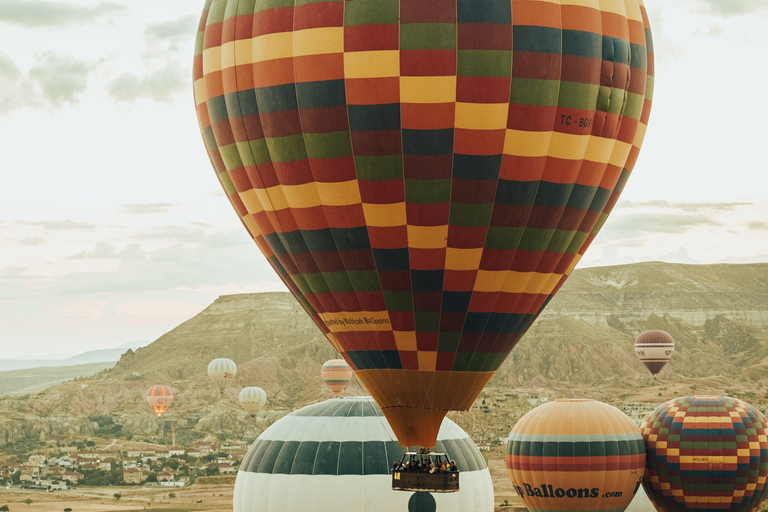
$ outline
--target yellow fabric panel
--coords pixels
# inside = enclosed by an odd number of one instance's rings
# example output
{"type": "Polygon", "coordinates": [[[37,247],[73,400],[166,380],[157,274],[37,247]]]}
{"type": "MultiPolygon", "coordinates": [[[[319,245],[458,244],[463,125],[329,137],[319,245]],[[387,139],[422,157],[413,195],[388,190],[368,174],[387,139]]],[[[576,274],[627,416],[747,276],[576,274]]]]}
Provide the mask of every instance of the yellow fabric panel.
{"type": "Polygon", "coordinates": [[[275,33],[258,36],[252,39],[252,54],[253,62],[261,62],[265,61],[285,58],[289,58],[293,56],[293,39],[292,32],[282,32],[280,33],[275,33]]]}
{"type": "Polygon", "coordinates": [[[417,352],[419,368],[420,371],[435,371],[436,367],[437,351],[420,351],[417,352]]]}
{"type": "Polygon", "coordinates": [[[477,276],[474,287],[474,291],[489,292],[503,291],[509,293],[549,294],[562,276],[560,273],[545,274],[534,272],[494,271],[479,270],[477,276]]]}
{"type": "Polygon", "coordinates": [[[600,0],[598,7],[601,11],[613,13],[621,16],[626,18],[627,14],[625,3],[625,0],[600,0]]]}
{"type": "Polygon", "coordinates": [[[245,224],[250,234],[254,238],[260,235],[261,233],[252,215],[246,215],[242,217],[243,224],[245,224]]]}
{"type": "Polygon", "coordinates": [[[416,333],[412,331],[393,331],[397,348],[402,351],[417,351],[417,346],[416,333]]]}
{"type": "Polygon", "coordinates": [[[402,103],[450,103],[456,101],[456,76],[422,76],[418,77],[406,76],[400,76],[400,98],[402,103]]]}
{"type": "Polygon", "coordinates": [[[636,0],[624,0],[625,14],[628,20],[632,20],[642,22],[642,12],[640,7],[643,3],[636,0]]]}
{"type": "Polygon", "coordinates": [[[216,46],[204,50],[202,59],[203,73],[205,75],[222,70],[221,69],[221,46],[216,46]]]}
{"type": "Polygon", "coordinates": [[[642,123],[638,123],[637,129],[632,145],[636,147],[641,147],[647,130],[647,125],[642,123]]]}
{"type": "MultiPolygon", "coordinates": [[[[679,449],[677,448],[671,448],[667,449],[667,456],[679,456],[679,449]]],[[[662,443],[660,442],[656,444],[658,445],[662,443]]],[[[666,442],[663,443],[666,444],[666,442]]]]}
{"type": "Polygon", "coordinates": [[[262,206],[265,211],[277,211],[285,209],[288,207],[287,201],[281,189],[280,185],[266,189],[254,189],[262,206]]]}
{"type": "Polygon", "coordinates": [[[293,32],[293,56],[299,56],[338,53],[342,53],[344,49],[343,41],[344,27],[322,27],[300,30],[293,32]]]}
{"type": "Polygon", "coordinates": [[[395,77],[400,75],[400,56],[398,50],[381,50],[379,51],[372,51],[350,52],[344,53],[344,74],[346,79],[363,78],[395,77]]]}
{"type": "Polygon", "coordinates": [[[572,272],[579,262],[582,256],[581,254],[576,254],[572,261],[567,268],[564,273],[564,275],[569,276],[571,272],[572,272]]]}
{"type": "Polygon", "coordinates": [[[400,203],[384,204],[378,204],[364,203],[362,204],[365,220],[367,225],[377,227],[387,227],[402,226],[407,224],[406,217],[406,211],[405,202],[400,203]]]}
{"type": "Polygon", "coordinates": [[[304,183],[306,184],[294,185],[282,185],[281,187],[285,195],[289,207],[294,208],[309,208],[322,205],[323,204],[318,193],[318,189],[315,185],[315,183],[304,183]]]}
{"type": "Polygon", "coordinates": [[[259,213],[263,211],[263,205],[255,189],[249,189],[249,190],[242,192],[238,194],[240,198],[247,210],[251,214],[255,214],[259,213]]]}
{"type": "Polygon", "coordinates": [[[447,247],[445,267],[448,270],[477,270],[479,267],[483,252],[483,248],[457,248],[447,247]]]}
{"type": "Polygon", "coordinates": [[[343,355],[345,352],[339,343],[335,338],[333,334],[334,333],[326,333],[326,337],[330,342],[337,352],[343,355]]]}
{"type": "Polygon", "coordinates": [[[193,85],[194,89],[194,95],[196,107],[206,102],[207,100],[206,94],[205,79],[201,78],[202,79],[195,80],[193,85]]]}
{"type": "Polygon", "coordinates": [[[447,242],[448,226],[421,226],[407,225],[408,245],[413,248],[418,248],[425,249],[446,247],[447,242]]]}
{"type": "Polygon", "coordinates": [[[221,46],[221,69],[225,69],[233,67],[237,65],[243,65],[252,63],[252,39],[242,39],[240,40],[232,41],[225,43],[221,46]]]}
{"type": "MultiPolygon", "coordinates": [[[[605,163],[611,160],[611,155],[614,149],[615,139],[610,139],[599,137],[590,137],[588,141],[584,156],[584,160],[593,162],[605,163]]],[[[630,145],[624,144],[628,149],[630,145]]],[[[627,148],[627,155],[629,151],[627,148]]]]}
{"type": "Polygon", "coordinates": [[[494,104],[492,103],[470,103],[456,102],[455,121],[456,128],[479,130],[498,130],[506,128],[509,108],[509,103],[494,104]]]}
{"type": "Polygon", "coordinates": [[[527,157],[535,157],[546,156],[549,148],[553,132],[532,132],[509,129],[506,132],[503,150],[504,154],[527,157]]]}
{"type": "Polygon", "coordinates": [[[358,182],[356,179],[342,182],[315,182],[316,188],[323,205],[332,206],[343,206],[362,203],[359,190],[358,182]]]}

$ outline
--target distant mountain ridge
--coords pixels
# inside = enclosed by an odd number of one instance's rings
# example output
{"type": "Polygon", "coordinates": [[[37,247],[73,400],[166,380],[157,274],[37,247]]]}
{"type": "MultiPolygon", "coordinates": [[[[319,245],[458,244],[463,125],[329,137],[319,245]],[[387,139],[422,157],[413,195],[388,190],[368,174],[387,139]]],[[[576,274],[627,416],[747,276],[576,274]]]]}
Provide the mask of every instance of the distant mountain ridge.
{"type": "MultiPolygon", "coordinates": [[[[753,404],[763,406],[768,378],[768,264],[722,265],[687,265],[650,262],[637,264],[576,270],[509,356],[469,413],[452,414],[452,418],[469,431],[490,436],[507,430],[538,396],[585,396],[615,403],[622,401],[659,403],[681,393],[748,393],[753,404]],[[638,333],[651,329],[664,329],[675,338],[677,346],[672,360],[655,381],[634,355],[633,342],[638,333]]],[[[123,432],[160,435],[164,423],[152,417],[143,397],[150,384],[170,384],[176,397],[164,420],[214,433],[256,434],[284,412],[331,396],[319,377],[320,365],[337,354],[290,294],[274,292],[222,296],[201,312],[143,348],[126,351],[115,366],[92,377],[61,383],[35,396],[33,400],[3,401],[0,406],[24,417],[80,417],[107,413],[124,423],[123,432]],[[232,387],[219,394],[206,376],[207,363],[218,356],[233,359],[239,367],[232,387]],[[268,393],[267,409],[252,423],[236,403],[239,388],[257,384],[268,393]]],[[[354,381],[348,394],[364,393],[354,381]]]]}
{"type": "Polygon", "coordinates": [[[117,362],[122,354],[128,349],[137,349],[145,345],[147,342],[132,342],[109,349],[102,349],[89,351],[62,359],[36,359],[30,358],[0,359],[0,372],[43,367],[56,367],[82,365],[96,363],[117,362]]]}

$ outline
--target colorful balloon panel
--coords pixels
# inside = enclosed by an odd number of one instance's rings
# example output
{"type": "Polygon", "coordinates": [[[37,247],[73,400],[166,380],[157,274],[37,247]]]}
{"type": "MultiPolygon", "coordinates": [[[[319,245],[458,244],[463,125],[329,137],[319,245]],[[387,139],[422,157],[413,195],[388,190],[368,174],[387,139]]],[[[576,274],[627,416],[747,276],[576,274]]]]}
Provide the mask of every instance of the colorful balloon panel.
{"type": "Polygon", "coordinates": [[[209,377],[216,385],[221,390],[222,390],[230,385],[237,372],[236,364],[231,360],[227,358],[219,358],[211,361],[208,366],[207,371],[209,377]]]}
{"type": "Polygon", "coordinates": [[[330,390],[338,397],[349,382],[353,374],[352,370],[345,360],[341,359],[333,359],[324,363],[321,368],[321,377],[330,390]]]}
{"type": "Polygon", "coordinates": [[[154,385],[148,389],[146,396],[146,400],[158,417],[161,417],[171,404],[173,399],[173,393],[170,387],[163,385],[154,385]]]}
{"type": "Polygon", "coordinates": [[[510,478],[525,506],[532,512],[575,510],[594,511],[602,510],[620,512],[630,504],[640,484],[645,466],[645,449],[640,431],[631,419],[618,409],[604,403],[591,400],[557,400],[533,409],[520,419],[508,437],[506,461],[510,478]]]}
{"type": "Polygon", "coordinates": [[[659,373],[671,358],[675,346],[674,339],[667,332],[659,330],[644,331],[637,337],[634,345],[636,354],[641,361],[654,376],[659,373]]]}
{"type": "Polygon", "coordinates": [[[568,276],[611,211],[634,166],[647,125],[653,85],[653,48],[645,9],[639,0],[565,2],[548,0],[334,0],[318,2],[282,0],[211,0],[206,3],[199,28],[194,61],[195,99],[200,127],[212,165],[235,210],[269,263],[376,399],[404,445],[432,446],[446,411],[469,408],[490,377],[568,276]]]}
{"type": "Polygon", "coordinates": [[[752,512],[758,509],[768,490],[766,483],[768,476],[768,442],[766,417],[751,405],[740,400],[728,397],[688,396],[671,400],[661,405],[643,421],[641,428],[647,451],[647,466],[643,484],[648,496],[660,512],[681,512],[721,510],[752,512]]]}

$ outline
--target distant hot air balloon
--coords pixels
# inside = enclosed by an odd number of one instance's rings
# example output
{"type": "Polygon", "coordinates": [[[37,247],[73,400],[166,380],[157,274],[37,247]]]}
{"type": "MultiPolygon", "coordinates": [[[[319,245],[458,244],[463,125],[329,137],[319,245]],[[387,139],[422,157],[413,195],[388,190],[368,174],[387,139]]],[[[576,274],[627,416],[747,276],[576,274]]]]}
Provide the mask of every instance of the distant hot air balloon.
{"type": "Polygon", "coordinates": [[[404,446],[433,446],[443,417],[450,410],[467,410],[512,349],[567,278],[611,212],[635,164],[649,119],[653,82],[653,45],[643,1],[407,0],[296,2],[277,0],[207,0],[199,26],[194,63],[194,92],[199,125],[211,163],[237,214],[275,271],[371,393],[404,446]]]}
{"type": "Polygon", "coordinates": [[[592,400],[556,400],[533,409],[521,418],[514,427],[508,438],[506,459],[509,475],[527,510],[539,512],[576,510],[583,511],[623,511],[631,502],[639,486],[645,467],[645,450],[641,434],[632,420],[621,411],[607,404],[592,400]]]}
{"type": "Polygon", "coordinates": [[[242,389],[239,395],[239,402],[243,409],[250,414],[251,418],[255,417],[256,413],[262,409],[266,403],[267,398],[266,393],[261,387],[247,387],[242,389]]]}
{"type": "Polygon", "coordinates": [[[170,387],[163,385],[154,385],[148,389],[146,396],[146,400],[158,417],[161,417],[170,405],[173,399],[173,393],[170,387]]]}
{"type": "Polygon", "coordinates": [[[641,361],[648,369],[654,377],[658,374],[670,359],[675,347],[675,343],[672,337],[667,332],[660,330],[650,330],[642,333],[637,337],[634,345],[636,354],[641,361]]]}
{"type": "Polygon", "coordinates": [[[217,386],[221,390],[222,390],[230,385],[236,374],[237,370],[236,364],[232,360],[225,358],[219,358],[213,360],[209,363],[207,371],[210,378],[217,386]]]}
{"type": "Polygon", "coordinates": [[[333,359],[324,363],[321,368],[321,376],[328,388],[338,397],[351,379],[353,372],[349,365],[342,359],[333,359]]]}
{"type": "Polygon", "coordinates": [[[735,398],[710,396],[688,396],[671,400],[661,405],[643,421],[641,428],[647,451],[647,468],[642,484],[658,512],[686,512],[719,510],[733,512],[755,512],[767,494],[768,488],[768,424],[765,416],[753,406],[735,398]]]}

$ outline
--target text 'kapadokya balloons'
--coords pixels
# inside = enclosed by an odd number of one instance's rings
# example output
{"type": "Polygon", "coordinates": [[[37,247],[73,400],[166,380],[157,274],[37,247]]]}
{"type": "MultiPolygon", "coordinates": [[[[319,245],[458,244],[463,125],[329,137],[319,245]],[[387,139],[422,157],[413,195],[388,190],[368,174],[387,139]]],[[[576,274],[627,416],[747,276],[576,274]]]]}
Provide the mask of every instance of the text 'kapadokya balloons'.
{"type": "Polygon", "coordinates": [[[670,359],[674,351],[675,343],[671,335],[664,331],[660,330],[653,330],[644,332],[637,336],[634,346],[636,354],[641,361],[648,369],[654,377],[658,374],[670,359]]]}
{"type": "Polygon", "coordinates": [[[266,392],[261,387],[247,387],[242,389],[239,395],[239,403],[248,414],[253,418],[254,418],[257,412],[263,409],[267,400],[266,392]]]}
{"type": "Polygon", "coordinates": [[[236,364],[232,360],[225,358],[219,358],[213,360],[209,363],[207,371],[210,379],[215,383],[219,390],[222,390],[230,385],[236,374],[237,370],[236,364]]]}
{"type": "Polygon", "coordinates": [[[321,376],[328,388],[338,397],[347,385],[353,374],[352,370],[345,360],[341,359],[332,359],[324,363],[321,368],[321,376]]]}
{"type": "Polygon", "coordinates": [[[727,511],[736,512],[756,512],[768,491],[768,423],[765,416],[753,406],[735,398],[711,396],[688,396],[671,400],[661,405],[643,421],[641,428],[647,451],[647,467],[643,482],[647,495],[659,512],[727,511]]]}
{"type": "Polygon", "coordinates": [[[163,385],[154,385],[149,388],[146,394],[146,400],[158,417],[161,417],[171,404],[173,399],[173,393],[170,387],[163,385]]]}
{"type": "Polygon", "coordinates": [[[335,0],[320,2],[273,0],[207,0],[199,26],[194,63],[194,91],[198,120],[210,161],[237,214],[267,260],[379,404],[403,446],[433,446],[446,411],[469,409],[483,387],[576,265],[613,208],[636,162],[649,117],[653,84],[653,49],[647,15],[641,0],[571,2],[563,0],[335,0]]]}
{"type": "Polygon", "coordinates": [[[622,511],[628,507],[640,485],[645,466],[645,450],[641,433],[632,420],[621,411],[607,404],[592,400],[556,400],[533,409],[518,421],[508,437],[506,461],[510,479],[528,510],[540,512],[572,510],[587,511],[622,511]]]}

